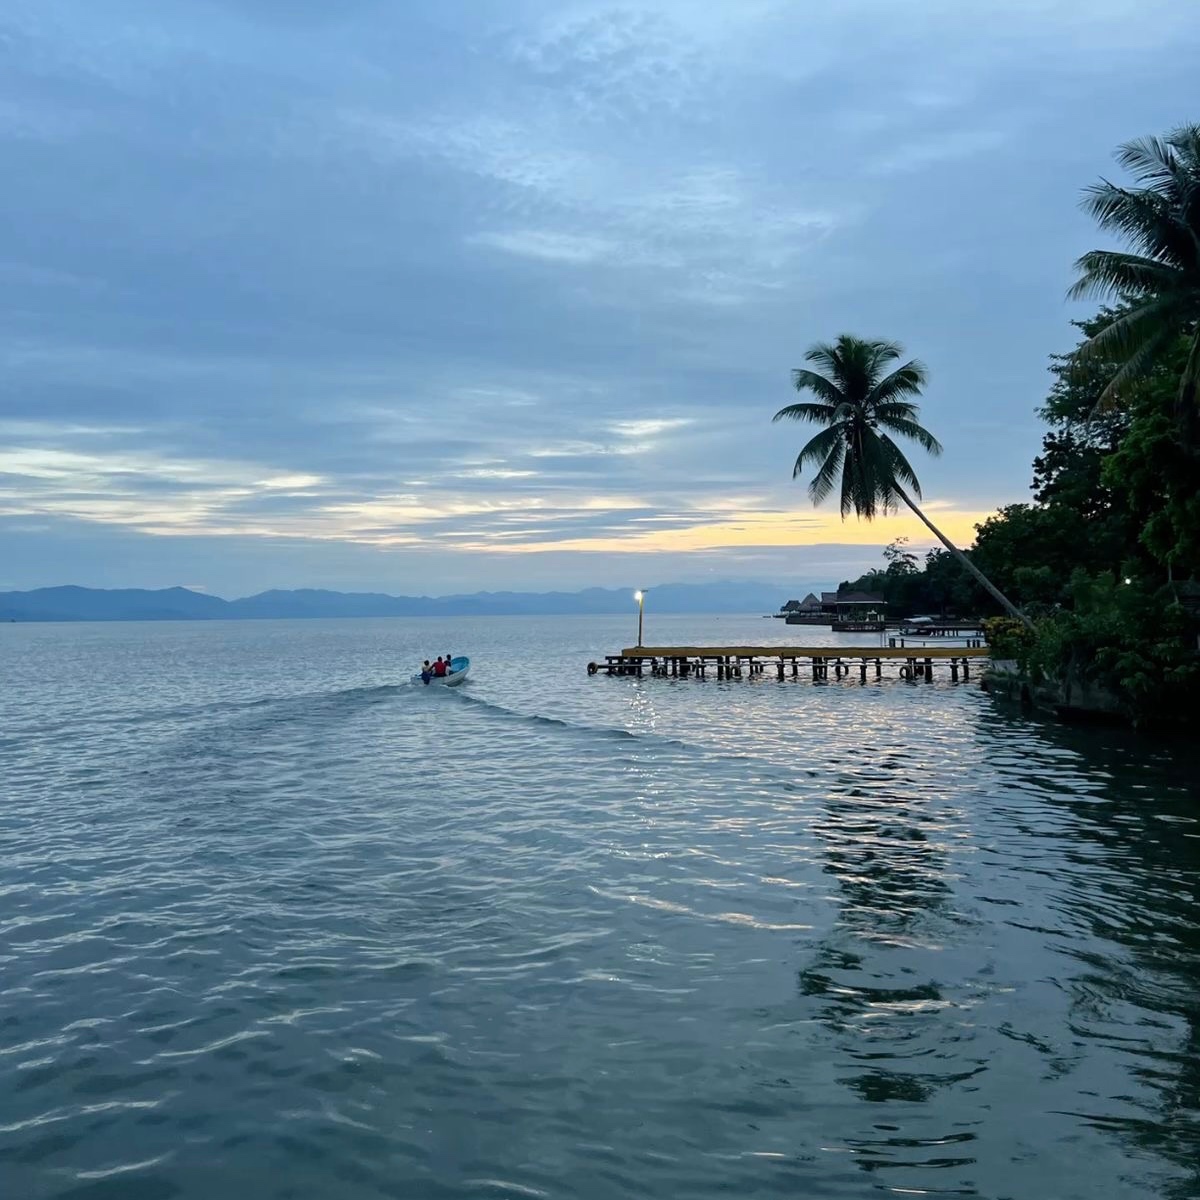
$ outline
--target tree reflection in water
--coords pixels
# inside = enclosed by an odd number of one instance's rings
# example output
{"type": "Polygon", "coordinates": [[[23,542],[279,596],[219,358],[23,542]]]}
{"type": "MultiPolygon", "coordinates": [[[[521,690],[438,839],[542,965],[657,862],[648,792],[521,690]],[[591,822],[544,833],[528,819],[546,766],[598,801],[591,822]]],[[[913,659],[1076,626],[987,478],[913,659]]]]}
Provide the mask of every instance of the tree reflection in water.
{"type": "Polygon", "coordinates": [[[817,1017],[835,1037],[837,1081],[861,1100],[898,1109],[898,1115],[844,1139],[861,1167],[870,1171],[887,1166],[960,1167],[971,1165],[972,1128],[951,1128],[913,1135],[911,1117],[900,1114],[914,1104],[925,1104],[940,1090],[966,1083],[987,1066],[983,1059],[966,1052],[970,1037],[947,1039],[946,1010],[963,1001],[949,999],[935,972],[947,933],[960,938],[963,917],[954,910],[949,849],[963,837],[963,816],[954,804],[939,795],[914,762],[885,754],[869,765],[874,782],[867,782],[864,771],[843,773],[829,791],[822,814],[812,828],[824,846],[824,872],[837,881],[838,920],[799,976],[799,993],[815,1006],[817,1017]]]}

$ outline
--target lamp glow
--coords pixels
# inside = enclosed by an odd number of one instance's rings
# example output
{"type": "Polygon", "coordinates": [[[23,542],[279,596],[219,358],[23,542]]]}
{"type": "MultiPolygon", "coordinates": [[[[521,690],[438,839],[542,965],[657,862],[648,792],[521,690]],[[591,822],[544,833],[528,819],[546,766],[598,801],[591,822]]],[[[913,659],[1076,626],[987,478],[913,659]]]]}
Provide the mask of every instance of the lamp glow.
{"type": "Polygon", "coordinates": [[[643,623],[644,601],[644,593],[641,589],[634,593],[634,598],[638,605],[638,636],[637,645],[640,649],[643,643],[643,623]]]}

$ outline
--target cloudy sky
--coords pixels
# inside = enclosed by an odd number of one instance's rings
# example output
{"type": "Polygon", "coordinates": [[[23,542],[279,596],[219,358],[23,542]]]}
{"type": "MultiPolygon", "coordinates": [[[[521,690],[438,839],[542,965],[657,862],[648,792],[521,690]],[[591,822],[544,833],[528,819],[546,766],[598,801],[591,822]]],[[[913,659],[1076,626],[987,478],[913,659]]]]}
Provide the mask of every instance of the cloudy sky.
{"type": "Polygon", "coordinates": [[[789,471],[804,428],[770,424],[807,345],[845,331],[899,339],[931,369],[923,417],[947,447],[942,460],[917,462],[931,512],[959,539],[996,506],[1026,498],[1048,355],[1071,346],[1070,262],[1098,240],[1077,207],[1081,187],[1108,171],[1117,142],[1199,117],[1200,17],[1192,0],[439,0],[6,0],[0,11],[0,286],[0,585],[199,586],[226,596],[292,585],[430,592],[727,578],[835,581],[874,561],[880,544],[921,530],[901,517],[866,526],[811,508],[789,471]]]}

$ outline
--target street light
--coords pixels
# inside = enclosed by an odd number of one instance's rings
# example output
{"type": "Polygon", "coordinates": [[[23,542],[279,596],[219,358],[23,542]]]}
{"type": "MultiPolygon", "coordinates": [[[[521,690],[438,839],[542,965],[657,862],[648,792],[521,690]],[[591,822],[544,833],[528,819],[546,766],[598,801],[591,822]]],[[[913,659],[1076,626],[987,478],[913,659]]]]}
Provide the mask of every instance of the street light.
{"type": "Polygon", "coordinates": [[[638,605],[638,636],[637,645],[640,649],[643,643],[643,623],[644,601],[644,595],[643,591],[639,590],[634,593],[634,598],[638,605]]]}

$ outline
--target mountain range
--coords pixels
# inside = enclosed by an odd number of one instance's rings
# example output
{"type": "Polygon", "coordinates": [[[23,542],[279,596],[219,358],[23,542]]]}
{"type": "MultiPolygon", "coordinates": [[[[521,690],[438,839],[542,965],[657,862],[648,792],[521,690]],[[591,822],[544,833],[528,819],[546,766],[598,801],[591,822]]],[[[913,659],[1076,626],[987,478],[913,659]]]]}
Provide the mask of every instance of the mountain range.
{"type": "MultiPolygon", "coordinates": [[[[0,592],[0,622],[253,619],[419,616],[626,614],[634,607],[633,588],[591,588],[574,592],[487,592],[439,597],[354,593],[312,589],[267,591],[233,601],[181,587],[156,590],[132,589],[113,590],[65,586],[22,591],[0,592]]],[[[697,584],[670,584],[646,590],[646,606],[656,613],[764,613],[776,611],[789,596],[829,585],[786,585],[751,582],[716,582],[697,584]]]]}

